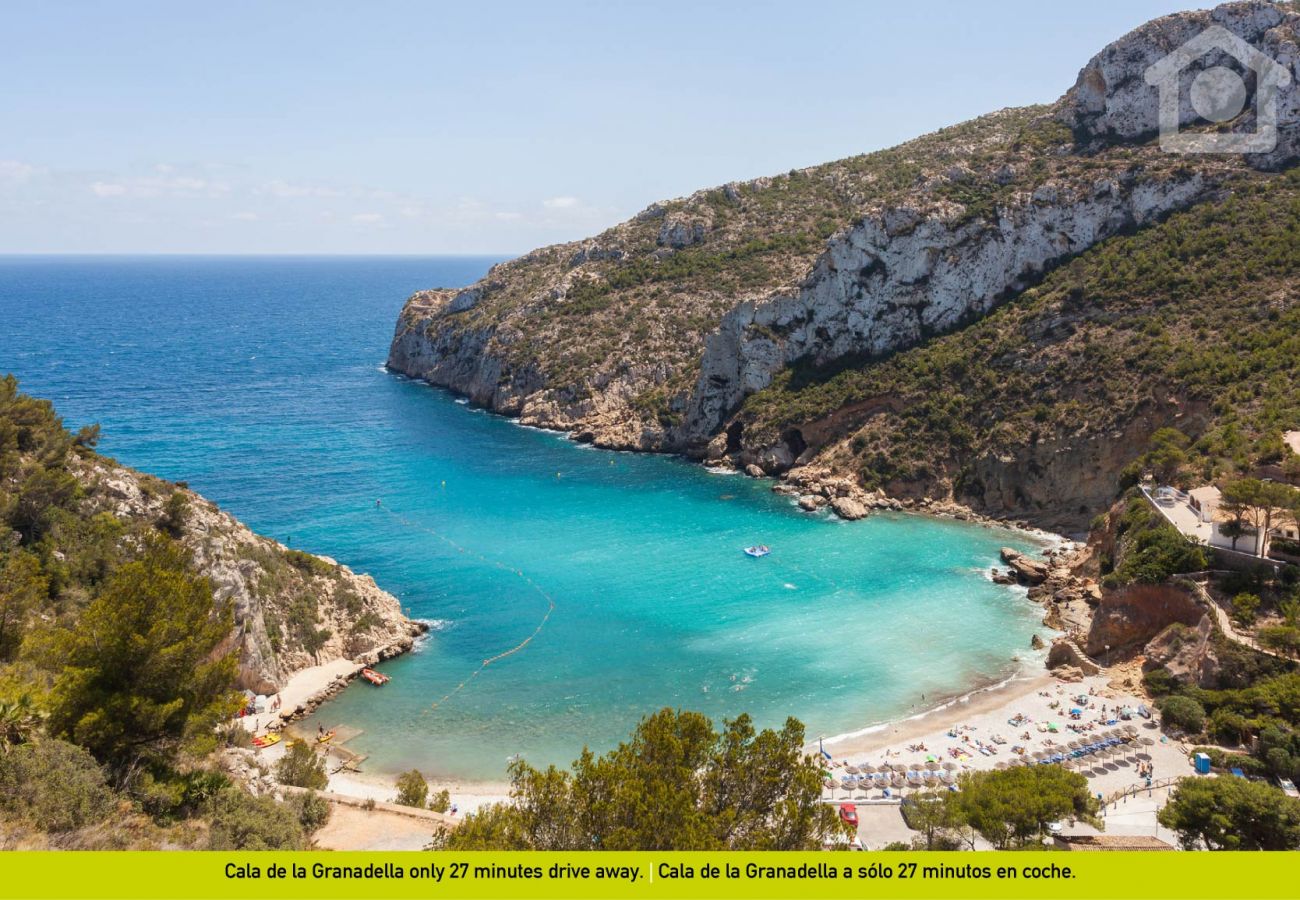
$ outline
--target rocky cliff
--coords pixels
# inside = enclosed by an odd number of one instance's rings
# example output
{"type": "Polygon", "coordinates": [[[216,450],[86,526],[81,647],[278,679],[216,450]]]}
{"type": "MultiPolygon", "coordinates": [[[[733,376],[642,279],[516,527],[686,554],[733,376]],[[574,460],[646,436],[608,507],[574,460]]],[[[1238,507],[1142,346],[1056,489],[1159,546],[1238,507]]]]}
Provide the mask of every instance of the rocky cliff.
{"type": "Polygon", "coordinates": [[[357,574],[329,559],[289,549],[256,533],[196,493],[129,469],[97,455],[72,460],[72,470],[83,489],[83,511],[88,517],[105,511],[121,520],[136,523],[160,523],[192,552],[195,570],[212,581],[215,598],[232,603],[235,625],[227,646],[238,651],[240,665],[239,686],[261,693],[275,693],[296,671],[339,657],[370,663],[408,650],[424,627],[405,618],[397,599],[379,588],[370,576],[357,574]]]}
{"type": "MultiPolygon", "coordinates": [[[[957,498],[991,512],[1073,526],[1112,495],[1114,476],[1152,429],[1186,414],[1187,405],[1160,392],[1142,401],[1161,414],[1081,433],[1036,436],[1034,440],[899,470],[896,446],[881,441],[882,466],[843,448],[867,418],[899,407],[889,394],[847,397],[812,408],[796,400],[773,415],[751,406],[778,382],[783,389],[823,383],[845,368],[867,369],[892,355],[962,329],[1025,293],[1061,264],[1117,236],[1152,227],[1177,211],[1216,200],[1300,157],[1299,79],[1291,77],[1274,98],[1282,126],[1274,150],[1249,156],[1170,154],[1157,145],[1159,90],[1144,80],[1147,67],[1211,25],[1251,43],[1295,74],[1300,17],[1289,5],[1247,1],[1155,20],[1107,47],[1084,67],[1075,86],[1052,106],[1002,111],[878,153],[711,190],[657,205],[589,241],[544,248],[499,266],[469,289],[422,292],[410,298],[399,318],[388,361],[392,369],[462,392],[486,407],[605,446],[681,452],[778,474],[813,461],[899,495],[957,498]]],[[[1245,110],[1220,129],[1252,130],[1257,82],[1248,77],[1245,110]]],[[[1226,59],[1217,51],[1194,60],[1179,77],[1185,81],[1226,59]]],[[[1195,111],[1184,103],[1179,118],[1194,126],[1195,111]]]]}

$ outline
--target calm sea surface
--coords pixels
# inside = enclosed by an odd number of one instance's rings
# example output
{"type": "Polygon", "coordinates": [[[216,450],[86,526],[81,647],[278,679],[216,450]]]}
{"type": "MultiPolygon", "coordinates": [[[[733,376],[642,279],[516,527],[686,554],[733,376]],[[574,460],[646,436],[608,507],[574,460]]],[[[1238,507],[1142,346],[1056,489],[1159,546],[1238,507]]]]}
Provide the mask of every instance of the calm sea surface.
{"type": "Polygon", "coordinates": [[[537,763],[569,761],[587,744],[603,750],[627,734],[641,715],[664,706],[698,709],[718,719],[749,710],[763,726],[800,716],[812,736],[855,730],[1014,671],[1042,612],[1019,593],[984,578],[1001,545],[1031,548],[1025,535],[903,515],[878,515],[854,524],[800,512],[762,481],[716,474],[678,459],[595,451],[466,406],[447,393],[388,373],[382,368],[397,313],[406,295],[422,287],[463,285],[479,277],[494,260],[475,258],[0,258],[0,372],[15,372],[28,392],[54,400],[68,424],[103,423],[101,451],[132,466],[189,484],[263,533],[370,573],[413,615],[436,623],[420,651],[384,664],[393,681],[380,691],[359,682],[321,711],[321,719],[364,729],[348,746],[370,755],[370,767],[474,778],[501,778],[510,753],[537,763]],[[553,602],[554,610],[534,639],[433,708],[486,659],[517,645],[536,630],[553,602]],[[765,560],[747,558],[740,548],[761,541],[774,549],[765,560]]]}

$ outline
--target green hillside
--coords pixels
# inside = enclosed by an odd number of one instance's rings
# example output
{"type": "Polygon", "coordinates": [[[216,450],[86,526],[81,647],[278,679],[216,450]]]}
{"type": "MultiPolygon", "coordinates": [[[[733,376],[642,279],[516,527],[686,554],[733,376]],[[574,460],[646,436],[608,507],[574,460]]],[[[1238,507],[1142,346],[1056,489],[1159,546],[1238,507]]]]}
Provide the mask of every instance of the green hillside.
{"type": "MultiPolygon", "coordinates": [[[[1151,429],[1173,424],[1192,438],[1189,475],[1203,479],[1271,463],[1296,473],[1298,460],[1282,446],[1281,432],[1300,427],[1300,173],[1239,181],[1224,198],[1175,215],[1153,228],[1107,241],[1059,269],[990,316],[962,330],[879,361],[855,360],[829,370],[795,367],[781,373],[771,387],[749,398],[743,414],[746,442],[759,447],[791,428],[827,423],[823,461],[858,472],[866,483],[934,492],[951,483],[958,497],[978,499],[982,486],[972,480],[971,462],[994,455],[1017,455],[1043,441],[1067,446],[1081,437],[1101,438],[1139,416],[1155,416],[1151,429]]],[[[1135,445],[1120,456],[1129,463],[1146,449],[1135,445]]],[[[1122,473],[1110,471],[1117,489],[1122,473]]]]}

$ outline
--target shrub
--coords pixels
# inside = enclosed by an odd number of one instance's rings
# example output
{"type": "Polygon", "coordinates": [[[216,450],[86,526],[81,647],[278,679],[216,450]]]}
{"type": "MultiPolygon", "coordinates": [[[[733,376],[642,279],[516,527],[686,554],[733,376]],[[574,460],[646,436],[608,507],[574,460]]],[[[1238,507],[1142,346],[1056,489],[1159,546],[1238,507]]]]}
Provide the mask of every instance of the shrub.
{"type": "Polygon", "coordinates": [[[328,776],[325,770],[325,762],[305,741],[299,740],[292,743],[283,757],[279,760],[276,770],[277,780],[283,784],[317,790],[323,789],[328,786],[328,776]]]}
{"type": "Polygon", "coordinates": [[[304,794],[299,794],[287,799],[286,803],[294,811],[305,834],[310,835],[322,828],[329,820],[332,812],[332,808],[329,802],[314,791],[310,791],[304,794]]]}
{"type": "Polygon", "coordinates": [[[158,528],[173,538],[178,538],[182,537],[186,520],[189,512],[189,502],[183,491],[177,490],[171,493],[165,502],[163,511],[158,521],[158,528]]]}
{"type": "Polygon", "coordinates": [[[209,834],[209,848],[213,850],[304,850],[305,838],[296,810],[269,797],[254,797],[240,789],[232,787],[223,791],[211,801],[209,808],[210,829],[209,834]]]}
{"type": "Polygon", "coordinates": [[[416,807],[425,807],[428,796],[428,786],[426,781],[419,771],[413,769],[399,776],[396,783],[398,792],[395,802],[401,805],[416,807]]]}
{"type": "Polygon", "coordinates": [[[68,831],[103,821],[113,809],[114,796],[107,783],[104,772],[91,755],[84,749],[60,740],[48,739],[18,746],[0,756],[0,808],[51,832],[68,831]]]}
{"type": "Polygon", "coordinates": [[[1179,728],[1189,734],[1199,734],[1204,730],[1206,715],[1204,707],[1194,699],[1179,695],[1174,695],[1164,699],[1160,706],[1161,711],[1165,722],[1179,728]]]}
{"type": "Polygon", "coordinates": [[[1300,652],[1300,628],[1293,627],[1288,625],[1282,625],[1258,629],[1257,636],[1260,643],[1265,646],[1281,652],[1293,654],[1300,652]]]}
{"type": "Polygon", "coordinates": [[[304,574],[312,576],[324,576],[329,574],[332,570],[329,564],[318,556],[295,549],[286,549],[283,554],[289,563],[304,574]]]}
{"type": "Polygon", "coordinates": [[[446,813],[450,809],[451,803],[450,795],[448,789],[443,789],[432,796],[429,802],[429,808],[435,812],[446,813]]]}
{"type": "Polygon", "coordinates": [[[1239,623],[1249,626],[1255,622],[1261,602],[1260,598],[1256,594],[1244,592],[1236,595],[1232,601],[1233,616],[1239,623]]]}

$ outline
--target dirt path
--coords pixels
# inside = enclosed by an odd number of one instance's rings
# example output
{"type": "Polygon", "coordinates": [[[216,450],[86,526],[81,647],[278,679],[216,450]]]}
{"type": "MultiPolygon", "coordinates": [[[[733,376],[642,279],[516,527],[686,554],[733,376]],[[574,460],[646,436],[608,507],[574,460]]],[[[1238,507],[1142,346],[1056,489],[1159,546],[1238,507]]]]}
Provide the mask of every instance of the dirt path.
{"type": "Polygon", "coordinates": [[[322,849],[344,851],[367,850],[420,850],[429,844],[437,826],[430,821],[379,809],[370,810],[332,802],[331,820],[315,836],[316,846],[322,849]]]}
{"type": "Polygon", "coordinates": [[[1196,588],[1199,598],[1212,612],[1221,631],[1232,641],[1260,653],[1285,661],[1294,661],[1292,657],[1277,651],[1261,646],[1254,638],[1239,632],[1235,629],[1228,613],[1209,594],[1204,585],[1198,582],[1191,582],[1196,588]]]}

